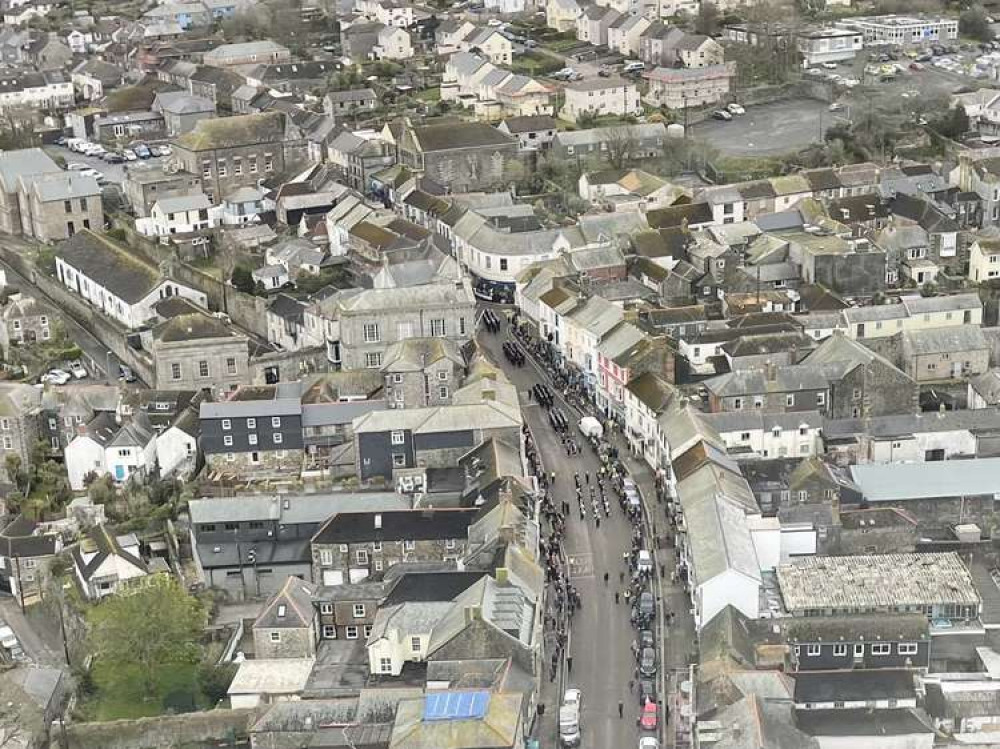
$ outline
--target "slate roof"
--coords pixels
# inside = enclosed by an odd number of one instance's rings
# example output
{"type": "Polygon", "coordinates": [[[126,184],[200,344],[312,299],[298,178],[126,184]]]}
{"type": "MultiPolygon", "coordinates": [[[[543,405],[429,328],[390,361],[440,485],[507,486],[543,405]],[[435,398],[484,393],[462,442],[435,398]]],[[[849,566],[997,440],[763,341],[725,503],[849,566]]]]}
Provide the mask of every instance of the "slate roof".
{"type": "Polygon", "coordinates": [[[193,151],[198,151],[264,144],[281,144],[285,139],[285,113],[267,112],[201,120],[196,124],[195,129],[176,138],[173,143],[178,147],[193,151]]]}
{"type": "Polygon", "coordinates": [[[83,229],[61,244],[57,250],[57,256],[84,275],[100,283],[112,293],[127,302],[134,303],[143,299],[164,280],[158,270],[109,239],[90,230],[83,229]]]}
{"type": "Polygon", "coordinates": [[[269,629],[292,628],[302,629],[311,627],[315,614],[312,602],[316,587],[294,576],[289,576],[280,590],[272,596],[254,622],[253,629],[269,629]]]}
{"type": "Polygon", "coordinates": [[[77,568],[82,579],[87,580],[96,572],[107,558],[111,556],[118,556],[143,571],[148,571],[146,564],[142,559],[131,554],[123,549],[118,537],[114,536],[105,525],[101,524],[88,531],[83,541],[73,549],[73,555],[77,568]],[[89,562],[85,562],[83,556],[83,547],[92,545],[96,552],[89,562]]]}
{"type": "Polygon", "coordinates": [[[181,342],[208,339],[237,338],[241,335],[221,320],[206,314],[197,311],[176,316],[156,327],[154,334],[157,340],[164,343],[181,342]]]}
{"type": "Polygon", "coordinates": [[[557,127],[557,123],[553,117],[545,115],[532,115],[530,116],[524,116],[508,117],[503,120],[503,123],[511,134],[515,134],[535,132],[546,130],[556,131],[557,127]]]}
{"type": "Polygon", "coordinates": [[[446,508],[402,511],[368,512],[343,512],[333,515],[313,537],[313,544],[328,544],[351,543],[373,540],[377,541],[465,539],[469,525],[475,517],[477,510],[446,508]],[[376,519],[381,519],[381,528],[376,527],[376,519]]]}
{"type": "Polygon", "coordinates": [[[430,152],[496,146],[507,146],[513,142],[511,137],[484,123],[474,122],[451,122],[447,124],[433,124],[412,127],[413,136],[421,151],[430,152]]]}
{"type": "Polygon", "coordinates": [[[820,703],[858,700],[863,701],[912,699],[916,696],[913,671],[901,669],[872,669],[840,672],[827,672],[811,673],[807,671],[796,673],[794,696],[796,703],[820,703]]]}

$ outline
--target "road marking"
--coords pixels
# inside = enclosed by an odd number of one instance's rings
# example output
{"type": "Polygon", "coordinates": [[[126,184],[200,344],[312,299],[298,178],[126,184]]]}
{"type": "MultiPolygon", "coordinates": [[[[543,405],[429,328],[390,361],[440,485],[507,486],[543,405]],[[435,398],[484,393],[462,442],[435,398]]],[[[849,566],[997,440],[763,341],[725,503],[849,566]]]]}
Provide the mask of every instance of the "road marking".
{"type": "Polygon", "coordinates": [[[570,577],[594,577],[593,557],[593,553],[568,554],[568,561],[570,572],[570,577]]]}

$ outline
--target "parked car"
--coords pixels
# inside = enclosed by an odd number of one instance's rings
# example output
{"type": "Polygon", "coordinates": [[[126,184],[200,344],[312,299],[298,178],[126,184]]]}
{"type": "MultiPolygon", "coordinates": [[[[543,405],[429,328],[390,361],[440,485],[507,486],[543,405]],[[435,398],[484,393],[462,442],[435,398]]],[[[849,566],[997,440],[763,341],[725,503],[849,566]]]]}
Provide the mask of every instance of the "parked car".
{"type": "Polygon", "coordinates": [[[648,702],[656,702],[656,697],[657,693],[654,679],[649,679],[643,678],[639,680],[638,689],[640,707],[644,705],[648,702]]]}
{"type": "Polygon", "coordinates": [[[137,378],[133,371],[127,365],[120,365],[119,370],[119,379],[127,383],[137,382],[137,378]]]}
{"type": "Polygon", "coordinates": [[[637,556],[636,569],[640,572],[652,572],[654,566],[652,556],[650,551],[645,549],[640,549],[637,556]]]}
{"type": "Polygon", "coordinates": [[[824,62],[823,64],[822,62],[822,67],[828,69],[836,69],[837,67],[837,63],[833,62],[824,62]]]}
{"type": "Polygon", "coordinates": [[[658,739],[654,737],[647,736],[639,739],[638,749],[660,749],[660,745],[658,739]]]}
{"type": "Polygon", "coordinates": [[[639,635],[639,648],[655,647],[655,639],[653,631],[648,629],[643,629],[639,635]]]}
{"type": "Polygon", "coordinates": [[[138,144],[132,147],[133,152],[141,159],[149,159],[152,155],[151,151],[146,145],[142,144],[138,144]]]}
{"type": "Polygon", "coordinates": [[[75,379],[85,379],[88,375],[88,371],[79,360],[75,360],[70,363],[68,369],[75,379]]]}
{"type": "Polygon", "coordinates": [[[652,702],[648,702],[643,706],[640,718],[640,725],[643,730],[653,731],[657,729],[658,723],[658,712],[656,703],[652,702]]]}
{"type": "Polygon", "coordinates": [[[99,170],[89,167],[79,170],[80,174],[84,176],[88,176],[92,177],[99,182],[104,181],[104,176],[99,170]]]}
{"type": "Polygon", "coordinates": [[[639,666],[641,674],[645,676],[655,676],[657,669],[657,662],[655,649],[651,647],[646,647],[641,652],[639,666]]]}
{"type": "Polygon", "coordinates": [[[711,115],[714,119],[722,121],[731,121],[733,118],[729,112],[725,110],[717,110],[711,115]]]}
{"type": "Polygon", "coordinates": [[[745,108],[741,105],[737,103],[730,103],[727,107],[727,111],[734,115],[744,115],[746,112],[745,108]]]}
{"type": "Polygon", "coordinates": [[[155,147],[156,154],[160,156],[168,156],[172,154],[172,148],[168,145],[163,144],[155,147]]]}
{"type": "Polygon", "coordinates": [[[113,164],[119,164],[124,162],[126,160],[122,154],[115,152],[108,152],[103,155],[102,158],[105,162],[113,164]]]}
{"type": "Polygon", "coordinates": [[[70,381],[73,377],[67,372],[60,369],[52,369],[41,377],[41,381],[56,385],[64,385],[70,381]]]}
{"type": "Polygon", "coordinates": [[[61,146],[65,146],[67,142],[67,138],[64,136],[60,136],[53,141],[54,145],[61,146]]]}
{"type": "Polygon", "coordinates": [[[135,152],[130,149],[125,149],[122,154],[126,162],[130,162],[137,161],[138,157],[135,152]]]}
{"type": "Polygon", "coordinates": [[[83,163],[75,162],[73,163],[68,163],[66,169],[69,171],[82,171],[87,170],[92,168],[88,165],[83,163]]]}
{"type": "Polygon", "coordinates": [[[648,591],[643,591],[640,595],[638,600],[637,607],[640,614],[644,616],[651,617],[655,616],[655,600],[652,593],[648,591]]]}

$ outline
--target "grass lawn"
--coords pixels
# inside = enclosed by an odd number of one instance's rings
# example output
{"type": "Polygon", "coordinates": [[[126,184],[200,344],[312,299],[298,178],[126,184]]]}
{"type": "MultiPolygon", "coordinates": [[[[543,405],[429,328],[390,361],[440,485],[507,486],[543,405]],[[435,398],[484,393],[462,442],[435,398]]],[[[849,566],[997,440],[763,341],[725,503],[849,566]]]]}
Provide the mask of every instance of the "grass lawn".
{"type": "Polygon", "coordinates": [[[416,94],[416,98],[424,102],[433,103],[440,101],[441,95],[440,87],[435,87],[422,90],[416,94]]]}
{"type": "Polygon", "coordinates": [[[514,57],[511,67],[515,73],[531,76],[544,75],[559,70],[564,66],[561,60],[535,51],[525,50],[525,52],[514,57]]]}
{"type": "Polygon", "coordinates": [[[80,710],[89,720],[100,721],[146,717],[163,714],[172,708],[174,712],[209,707],[197,684],[197,664],[179,664],[162,668],[154,694],[147,699],[142,698],[141,677],[135,668],[123,668],[97,661],[92,668],[96,693],[93,697],[80,705],[80,710]]]}

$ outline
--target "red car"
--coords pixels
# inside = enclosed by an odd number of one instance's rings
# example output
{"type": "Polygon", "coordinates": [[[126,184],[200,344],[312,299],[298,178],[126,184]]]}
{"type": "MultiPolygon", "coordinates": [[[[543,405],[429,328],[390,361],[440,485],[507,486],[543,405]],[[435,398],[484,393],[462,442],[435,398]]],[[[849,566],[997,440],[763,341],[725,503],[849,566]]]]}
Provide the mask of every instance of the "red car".
{"type": "Polygon", "coordinates": [[[642,729],[651,731],[656,730],[658,722],[657,704],[652,702],[648,702],[643,706],[640,718],[640,725],[642,729]]]}

